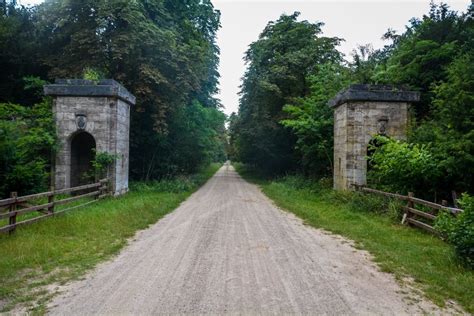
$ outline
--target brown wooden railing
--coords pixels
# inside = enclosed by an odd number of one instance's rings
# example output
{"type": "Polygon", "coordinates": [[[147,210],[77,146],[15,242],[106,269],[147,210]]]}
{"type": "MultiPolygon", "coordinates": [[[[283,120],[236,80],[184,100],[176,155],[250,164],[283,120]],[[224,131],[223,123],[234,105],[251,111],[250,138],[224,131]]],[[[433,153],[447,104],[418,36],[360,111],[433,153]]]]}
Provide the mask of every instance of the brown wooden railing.
{"type": "Polygon", "coordinates": [[[96,183],[84,185],[76,187],[58,190],[51,190],[47,192],[18,197],[16,192],[11,192],[10,198],[0,200],[0,221],[4,219],[8,218],[8,224],[4,226],[0,226],[0,233],[8,232],[13,233],[18,226],[30,224],[44,219],[53,216],[96,202],[96,201],[109,195],[108,191],[108,179],[103,179],[96,183]],[[83,203],[66,208],[57,209],[56,206],[64,205],[88,197],[93,197],[94,199],[83,203]],[[21,221],[17,221],[17,216],[37,212],[39,216],[32,217],[21,221]],[[76,193],[69,197],[63,195],[72,193],[76,193]],[[40,201],[38,205],[30,203],[40,201]],[[90,191],[83,193],[81,191],[90,191]]]}
{"type": "Polygon", "coordinates": [[[368,193],[373,193],[408,202],[407,205],[401,207],[405,212],[402,219],[402,224],[408,224],[413,225],[435,234],[439,234],[438,233],[433,226],[433,224],[439,212],[443,210],[455,215],[457,215],[464,210],[457,208],[448,207],[446,200],[441,204],[436,203],[417,198],[410,192],[407,196],[393,193],[386,192],[362,186],[356,186],[356,190],[368,193]],[[416,208],[416,205],[422,205],[426,209],[422,210],[416,208]]]}

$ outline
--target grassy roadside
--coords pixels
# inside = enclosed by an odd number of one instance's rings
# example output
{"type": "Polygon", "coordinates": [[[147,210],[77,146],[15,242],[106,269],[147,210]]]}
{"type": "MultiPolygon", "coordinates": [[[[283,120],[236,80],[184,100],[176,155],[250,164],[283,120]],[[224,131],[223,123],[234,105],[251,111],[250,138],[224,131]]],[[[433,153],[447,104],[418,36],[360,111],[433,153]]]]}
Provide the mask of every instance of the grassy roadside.
{"type": "Polygon", "coordinates": [[[297,177],[287,177],[271,180],[260,177],[243,166],[236,163],[236,170],[246,179],[259,185],[264,193],[280,207],[293,213],[304,220],[308,224],[346,237],[355,241],[357,246],[370,252],[383,271],[393,273],[398,280],[403,280],[407,277],[413,280],[416,287],[422,290],[429,299],[441,306],[448,300],[453,300],[457,302],[469,313],[474,313],[474,271],[470,271],[462,267],[457,261],[452,247],[435,237],[419,230],[399,225],[395,207],[391,207],[387,210],[377,210],[375,206],[380,204],[373,200],[378,198],[363,196],[353,193],[338,193],[328,188],[297,177]]]}
{"type": "Polygon", "coordinates": [[[144,229],[174,209],[192,193],[209,179],[219,168],[220,164],[213,164],[194,175],[147,184],[139,183],[132,185],[131,190],[127,195],[117,198],[109,198],[98,203],[32,225],[19,228],[13,236],[0,235],[0,312],[4,312],[20,304],[28,310],[42,312],[45,304],[51,295],[46,286],[52,284],[60,284],[83,275],[85,271],[116,254],[138,230],[144,229]]]}

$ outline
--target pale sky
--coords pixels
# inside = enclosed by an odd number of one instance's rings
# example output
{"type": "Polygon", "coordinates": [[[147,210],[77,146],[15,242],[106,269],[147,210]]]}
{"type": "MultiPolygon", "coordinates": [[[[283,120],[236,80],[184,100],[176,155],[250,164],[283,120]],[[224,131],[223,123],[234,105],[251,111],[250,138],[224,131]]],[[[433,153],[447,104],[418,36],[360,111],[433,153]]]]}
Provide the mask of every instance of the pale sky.
{"type": "MultiPolygon", "coordinates": [[[[381,38],[388,28],[392,28],[400,33],[404,31],[405,26],[412,17],[420,18],[429,11],[429,0],[374,0],[370,1],[352,0],[336,1],[302,0],[213,0],[215,8],[221,11],[221,28],[218,33],[217,41],[221,51],[219,71],[221,76],[220,81],[220,92],[218,96],[221,100],[226,114],[238,111],[238,95],[241,79],[245,71],[245,65],[242,58],[250,43],[258,39],[259,35],[269,21],[277,19],[283,13],[291,14],[295,11],[301,12],[300,19],[312,22],[319,21],[324,22],[323,35],[328,36],[336,36],[345,40],[339,48],[349,60],[351,51],[360,44],[371,43],[375,49],[383,47],[384,43],[381,38]]],[[[470,3],[470,0],[444,0],[453,10],[465,11],[470,3]]],[[[26,5],[39,3],[43,0],[19,0],[18,2],[26,5]]]]}

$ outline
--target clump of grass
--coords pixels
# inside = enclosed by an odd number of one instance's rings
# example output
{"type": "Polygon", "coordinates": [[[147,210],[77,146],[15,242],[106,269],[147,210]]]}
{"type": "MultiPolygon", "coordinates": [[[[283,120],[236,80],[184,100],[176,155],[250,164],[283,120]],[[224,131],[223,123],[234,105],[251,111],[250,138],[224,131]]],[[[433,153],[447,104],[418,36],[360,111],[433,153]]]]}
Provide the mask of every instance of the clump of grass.
{"type": "Polygon", "coordinates": [[[317,192],[312,184],[305,186],[306,180],[285,177],[273,180],[259,178],[243,166],[239,165],[235,168],[247,179],[260,185],[262,191],[280,207],[289,211],[300,217],[308,224],[346,237],[355,241],[357,246],[366,250],[372,254],[382,270],[393,273],[398,280],[402,280],[409,276],[426,296],[439,305],[443,306],[447,300],[454,300],[460,303],[468,313],[474,313],[474,301],[471,296],[474,291],[474,272],[463,267],[457,259],[453,248],[437,237],[420,230],[400,225],[400,209],[396,202],[384,199],[376,196],[350,192],[334,192],[328,184],[317,192]]]}
{"type": "Polygon", "coordinates": [[[106,260],[118,252],[137,231],[146,228],[174,209],[194,191],[217,171],[220,165],[214,164],[195,175],[184,178],[174,179],[148,184],[133,183],[130,193],[117,198],[110,198],[80,209],[27,226],[18,228],[13,236],[0,235],[0,312],[8,311],[19,303],[29,309],[36,308],[37,311],[42,311],[50,293],[44,289],[48,284],[65,282],[78,277],[101,261],[106,260]],[[181,181],[185,182],[186,186],[181,186],[181,181]]]}
{"type": "Polygon", "coordinates": [[[203,173],[198,173],[190,175],[181,175],[174,177],[162,179],[158,181],[140,182],[132,183],[131,188],[138,191],[145,192],[162,192],[179,193],[189,191],[198,186],[199,186],[208,179],[208,175],[203,173]]]}

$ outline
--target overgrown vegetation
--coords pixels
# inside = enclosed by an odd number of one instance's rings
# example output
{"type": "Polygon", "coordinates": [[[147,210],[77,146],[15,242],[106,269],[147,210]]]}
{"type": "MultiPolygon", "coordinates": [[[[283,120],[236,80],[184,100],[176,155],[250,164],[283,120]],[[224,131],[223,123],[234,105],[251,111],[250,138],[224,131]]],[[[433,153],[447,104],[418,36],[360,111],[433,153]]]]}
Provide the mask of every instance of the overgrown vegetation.
{"type": "MultiPolygon", "coordinates": [[[[295,214],[311,226],[324,229],[355,241],[356,247],[368,250],[383,271],[393,273],[397,279],[423,290],[425,295],[439,305],[444,306],[448,300],[455,300],[469,313],[474,312],[474,303],[471,296],[474,291],[474,271],[465,268],[459,261],[452,247],[437,237],[419,230],[400,225],[400,209],[395,201],[387,200],[378,196],[361,194],[352,192],[336,192],[331,189],[329,180],[325,179],[319,181],[309,180],[301,176],[287,176],[275,179],[263,178],[257,171],[235,163],[238,172],[249,180],[257,183],[266,195],[280,207],[295,214]]],[[[463,231],[458,237],[466,236],[463,231]]]]}
{"type": "Polygon", "coordinates": [[[369,43],[354,50],[352,62],[345,61],[335,48],[341,39],[321,37],[320,33],[323,24],[297,20],[298,14],[283,15],[276,21],[269,22],[257,41],[251,44],[246,55],[248,67],[242,86],[239,113],[232,116],[230,121],[231,159],[256,166],[272,174],[296,170],[317,179],[330,175],[333,163],[332,146],[333,142],[332,111],[326,104],[338,91],[352,83],[364,83],[400,85],[421,92],[421,102],[413,105],[410,132],[406,143],[390,141],[379,147],[372,161],[373,170],[370,185],[402,192],[413,191],[417,196],[438,201],[444,199],[454,203],[451,191],[474,193],[474,10],[474,5],[470,5],[465,12],[458,13],[450,10],[447,5],[431,3],[430,11],[420,19],[411,19],[404,32],[399,34],[390,29],[382,36],[388,43],[383,49],[374,50],[369,43]]]}
{"type": "Polygon", "coordinates": [[[368,174],[368,182],[389,192],[399,192],[404,194],[417,191],[421,188],[426,188],[424,195],[430,197],[435,193],[435,189],[432,185],[433,179],[437,179],[440,176],[438,167],[439,162],[433,155],[425,145],[404,142],[395,140],[382,136],[376,136],[374,139],[376,145],[369,144],[369,149],[374,153],[369,157],[368,163],[371,168],[368,174]]]}
{"type": "Polygon", "coordinates": [[[316,66],[312,73],[308,79],[310,86],[309,92],[304,97],[294,98],[291,103],[284,106],[283,111],[289,116],[280,123],[289,129],[296,135],[296,151],[300,158],[301,165],[301,169],[307,176],[315,176],[319,178],[332,175],[333,159],[333,111],[327,104],[329,98],[350,84],[351,80],[349,70],[337,63],[332,62],[316,66]]]}
{"type": "Polygon", "coordinates": [[[53,148],[51,129],[32,120],[23,119],[24,115],[34,115],[41,120],[51,122],[51,113],[42,99],[42,84],[57,78],[84,78],[95,82],[103,78],[113,78],[122,84],[138,98],[131,112],[130,161],[131,178],[137,180],[150,180],[194,172],[211,161],[225,161],[225,116],[215,95],[217,91],[219,51],[215,41],[216,33],[220,25],[220,14],[208,0],[175,1],[171,0],[134,1],[122,0],[115,1],[99,0],[74,1],[50,0],[33,7],[25,7],[12,0],[5,0],[0,8],[0,99],[2,105],[0,117],[2,145],[0,175],[9,179],[1,182],[0,194],[3,198],[6,191],[19,190],[21,194],[44,189],[53,148]],[[30,135],[27,145],[23,140],[19,150],[13,150],[21,139],[26,140],[25,134],[30,135]],[[27,87],[33,85],[41,89],[25,89],[25,82],[27,87]],[[33,170],[30,175],[24,170],[33,170]],[[35,149],[41,147],[41,152],[35,149]]]}
{"type": "Polygon", "coordinates": [[[435,227],[446,237],[447,241],[454,245],[457,254],[467,266],[474,270],[474,197],[464,195],[460,201],[460,205],[464,208],[464,212],[455,217],[446,212],[438,216],[435,227]]]}
{"type": "Polygon", "coordinates": [[[91,175],[92,180],[94,181],[106,178],[107,176],[107,170],[117,159],[117,155],[114,155],[107,152],[99,152],[94,149],[93,152],[95,157],[94,158],[91,163],[92,165],[92,169],[93,175],[91,175]]]}
{"type": "Polygon", "coordinates": [[[8,103],[0,103],[0,199],[8,196],[10,192],[15,191],[21,194],[26,194],[46,190],[49,176],[51,157],[54,151],[55,139],[55,133],[54,124],[51,111],[51,103],[47,98],[41,102],[29,107],[8,103]]]}
{"type": "MultiPolygon", "coordinates": [[[[421,92],[421,102],[414,105],[416,123],[412,127],[412,132],[408,138],[409,148],[423,148],[432,162],[425,162],[425,167],[430,165],[430,169],[426,168],[420,175],[424,179],[430,181],[419,182],[414,178],[403,187],[397,188],[405,191],[409,189],[421,196],[435,200],[445,199],[452,201],[451,191],[474,193],[474,133],[474,40],[474,5],[470,6],[466,12],[460,14],[450,10],[444,3],[438,6],[432,4],[429,14],[420,19],[411,20],[406,32],[401,35],[392,36],[393,42],[385,58],[379,60],[375,51],[369,58],[373,64],[371,82],[406,84],[410,87],[421,92]]],[[[374,183],[384,185],[398,181],[392,175],[378,173],[379,181],[374,183]]],[[[399,145],[400,152],[392,147],[391,153],[402,157],[404,148],[399,145]]],[[[402,164],[396,172],[402,173],[402,164]]],[[[387,150],[380,148],[382,152],[387,150]]]]}
{"type": "Polygon", "coordinates": [[[174,209],[194,191],[215,173],[220,165],[213,164],[198,173],[177,179],[170,179],[149,183],[133,183],[129,194],[116,198],[111,198],[83,208],[27,226],[18,228],[13,236],[4,235],[0,236],[0,312],[9,310],[18,304],[41,311],[51,292],[46,290],[46,286],[53,283],[60,284],[78,277],[101,261],[108,259],[126,245],[127,239],[133,236],[137,230],[144,229],[174,209]]]}
{"type": "MultiPolygon", "coordinates": [[[[307,138],[297,144],[297,138],[290,130],[281,125],[280,121],[286,117],[282,107],[294,101],[304,106],[315,100],[301,99],[308,95],[312,88],[319,89],[322,84],[318,77],[320,73],[330,74],[335,89],[339,89],[336,65],[331,68],[332,63],[338,65],[342,60],[342,55],[335,49],[341,39],[321,36],[323,23],[311,23],[307,21],[298,21],[299,12],[290,15],[282,15],[277,21],[269,22],[257,40],[249,46],[245,56],[248,67],[243,79],[239,112],[230,122],[231,138],[235,159],[258,166],[270,173],[287,171],[296,168],[297,157],[294,151],[296,143],[302,150],[310,151],[306,156],[305,160],[309,159],[308,155],[315,151],[313,147],[307,150],[305,146],[323,146],[322,152],[331,150],[332,145],[318,144],[307,144],[303,141],[320,140],[318,135],[308,140],[307,132],[288,120],[287,125],[294,126],[301,138],[307,138]]],[[[331,123],[327,123],[330,113],[323,108],[315,111],[314,120],[323,121],[321,129],[323,133],[329,132],[331,123]]],[[[294,107],[286,110],[299,115],[294,107]]],[[[314,99],[318,99],[319,95],[315,92],[314,99]]],[[[315,106],[321,106],[320,101],[315,106]]]]}

